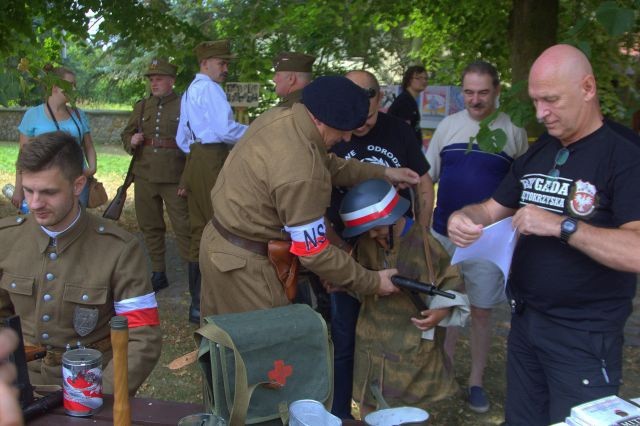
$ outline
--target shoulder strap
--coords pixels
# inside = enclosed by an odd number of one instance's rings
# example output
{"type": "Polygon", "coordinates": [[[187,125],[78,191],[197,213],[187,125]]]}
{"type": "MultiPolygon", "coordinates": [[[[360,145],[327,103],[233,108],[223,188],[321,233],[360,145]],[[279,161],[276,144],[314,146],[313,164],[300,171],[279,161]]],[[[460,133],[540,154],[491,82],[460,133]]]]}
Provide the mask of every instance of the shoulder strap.
{"type": "Polygon", "coordinates": [[[57,130],[60,130],[59,124],[48,102],[49,101],[45,102],[47,108],[52,120],[53,120],[54,123],[57,130]]]}
{"type": "Polygon", "coordinates": [[[416,219],[416,223],[420,228],[423,242],[423,246],[425,254],[425,258],[429,277],[429,283],[435,286],[436,282],[435,283],[436,278],[434,273],[433,264],[430,246],[426,227],[420,224],[417,219],[420,213],[420,209],[421,201],[416,194],[420,194],[416,187],[412,187],[409,189],[410,193],[412,206],[414,217],[416,219]]]}
{"type": "Polygon", "coordinates": [[[141,107],[140,114],[138,120],[138,132],[141,133],[142,131],[142,126],[144,110],[146,105],[146,98],[143,98],[142,102],[141,103],[141,107]]]}
{"type": "MultiPolygon", "coordinates": [[[[186,124],[190,132],[192,137],[192,141],[196,142],[197,138],[192,128],[188,119],[187,118],[186,124]]],[[[189,86],[185,92],[184,95],[186,99],[187,103],[188,101],[188,93],[191,86],[199,81],[200,80],[196,81],[193,81],[189,86]]]]}
{"type": "Polygon", "coordinates": [[[73,112],[75,112],[79,122],[82,123],[82,120],[78,109],[77,108],[73,108],[70,112],[66,106],[65,107],[65,108],[69,114],[71,119],[73,122],[77,130],[78,134],[78,142],[82,144],[82,133],[80,127],[76,121],[73,116],[73,112]]]}
{"type": "Polygon", "coordinates": [[[235,384],[234,399],[229,421],[229,425],[244,425],[250,401],[251,395],[257,387],[264,384],[268,384],[268,382],[262,382],[247,386],[248,381],[246,367],[241,356],[229,334],[213,323],[208,323],[196,331],[195,334],[207,339],[211,342],[214,342],[227,347],[233,350],[235,365],[235,384]]]}
{"type": "MultiPolygon", "coordinates": [[[[125,190],[133,183],[134,179],[133,169],[134,165],[137,155],[138,150],[137,148],[133,150],[132,157],[129,164],[128,168],[123,185],[125,190]]],[[[142,127],[143,115],[146,103],[146,98],[142,100],[141,106],[141,110],[138,121],[138,132],[142,132],[142,127]]]]}

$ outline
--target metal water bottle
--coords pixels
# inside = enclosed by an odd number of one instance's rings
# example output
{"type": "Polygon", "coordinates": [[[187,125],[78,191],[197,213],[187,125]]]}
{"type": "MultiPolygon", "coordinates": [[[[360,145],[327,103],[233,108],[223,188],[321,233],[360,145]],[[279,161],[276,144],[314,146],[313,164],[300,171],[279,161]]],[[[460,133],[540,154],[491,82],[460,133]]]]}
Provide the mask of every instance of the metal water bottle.
{"type": "MultiPolygon", "coordinates": [[[[15,189],[14,184],[13,186],[10,182],[3,187],[2,191],[5,196],[10,200],[12,199],[15,189]]],[[[26,214],[29,213],[29,208],[25,199],[23,199],[22,203],[19,210],[22,214],[26,214]]]]}

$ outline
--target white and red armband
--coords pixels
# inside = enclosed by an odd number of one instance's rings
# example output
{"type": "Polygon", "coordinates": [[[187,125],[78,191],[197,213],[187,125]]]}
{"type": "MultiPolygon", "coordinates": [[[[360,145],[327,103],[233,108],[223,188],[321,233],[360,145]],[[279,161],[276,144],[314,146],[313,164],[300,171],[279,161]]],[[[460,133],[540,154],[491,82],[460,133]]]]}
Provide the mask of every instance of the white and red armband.
{"type": "Polygon", "coordinates": [[[285,230],[290,234],[292,242],[290,252],[298,256],[311,256],[319,253],[329,246],[329,241],[326,235],[326,227],[324,217],[320,218],[307,224],[291,227],[285,225],[285,230]]]}
{"type": "Polygon", "coordinates": [[[159,325],[159,315],[157,303],[154,292],[145,295],[122,300],[118,302],[114,302],[114,307],[117,315],[127,316],[129,328],[134,328],[142,326],[152,326],[159,325]]]}

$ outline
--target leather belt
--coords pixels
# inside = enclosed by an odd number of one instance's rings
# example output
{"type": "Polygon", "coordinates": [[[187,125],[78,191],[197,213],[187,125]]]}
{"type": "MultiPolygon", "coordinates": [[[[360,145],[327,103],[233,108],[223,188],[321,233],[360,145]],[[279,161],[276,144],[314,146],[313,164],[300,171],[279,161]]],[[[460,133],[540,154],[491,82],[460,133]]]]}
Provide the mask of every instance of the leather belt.
{"type": "MultiPolygon", "coordinates": [[[[50,366],[59,366],[62,362],[62,357],[65,351],[58,349],[53,349],[47,351],[45,356],[42,361],[45,365],[50,366]]],[[[95,349],[103,353],[111,350],[111,340],[109,335],[103,339],[98,341],[84,346],[87,348],[95,349]]]]}
{"type": "Polygon", "coordinates": [[[213,217],[211,220],[211,222],[215,229],[219,232],[222,237],[230,243],[234,245],[242,248],[254,253],[262,256],[267,257],[268,253],[268,247],[267,243],[265,243],[249,240],[242,237],[236,235],[228,231],[213,217]]]}
{"type": "Polygon", "coordinates": [[[208,149],[212,148],[219,149],[227,149],[227,145],[224,143],[220,142],[216,142],[204,143],[198,142],[193,144],[192,143],[192,147],[200,147],[208,149]]]}
{"type": "Polygon", "coordinates": [[[178,149],[178,146],[176,142],[175,138],[144,138],[144,146],[151,146],[157,148],[178,149]]]}

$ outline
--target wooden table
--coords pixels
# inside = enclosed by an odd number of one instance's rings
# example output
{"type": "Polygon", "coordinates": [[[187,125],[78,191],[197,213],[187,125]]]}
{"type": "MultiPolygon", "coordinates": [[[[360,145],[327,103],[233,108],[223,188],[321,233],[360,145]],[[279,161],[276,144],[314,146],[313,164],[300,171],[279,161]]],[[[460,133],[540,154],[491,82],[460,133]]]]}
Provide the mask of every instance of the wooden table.
{"type": "MultiPolygon", "coordinates": [[[[190,414],[202,412],[204,407],[200,404],[174,402],[143,398],[131,398],[132,425],[149,425],[176,426],[180,418],[190,414]]],[[[34,419],[26,424],[29,426],[74,425],[87,425],[100,426],[113,425],[113,397],[105,394],[103,408],[96,414],[90,417],[74,417],[66,415],[62,407],[57,408],[49,413],[34,419]]]]}

